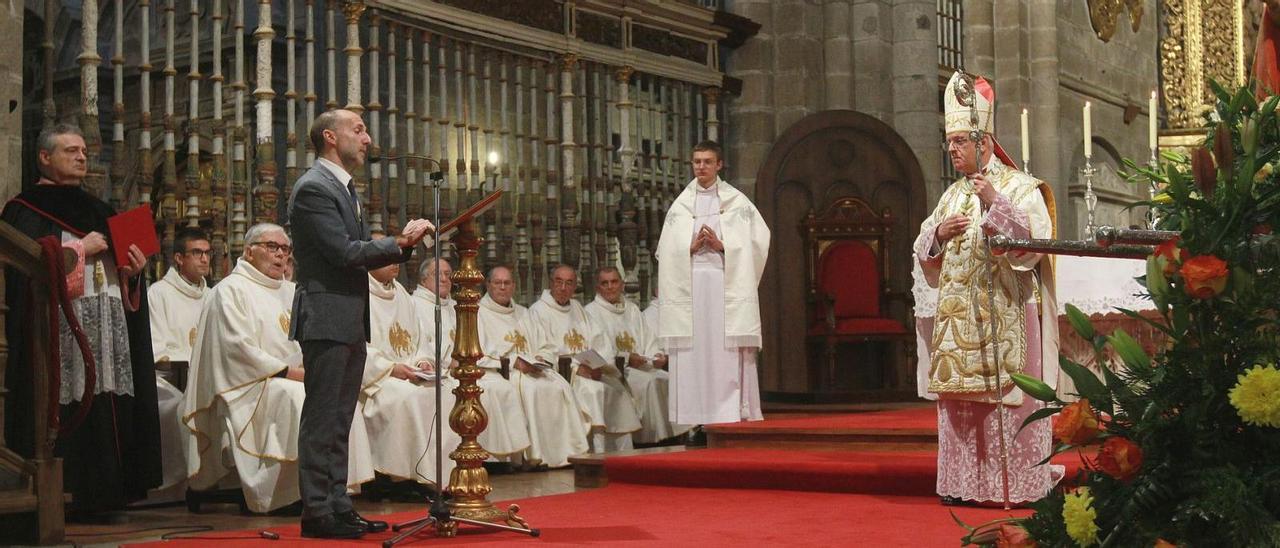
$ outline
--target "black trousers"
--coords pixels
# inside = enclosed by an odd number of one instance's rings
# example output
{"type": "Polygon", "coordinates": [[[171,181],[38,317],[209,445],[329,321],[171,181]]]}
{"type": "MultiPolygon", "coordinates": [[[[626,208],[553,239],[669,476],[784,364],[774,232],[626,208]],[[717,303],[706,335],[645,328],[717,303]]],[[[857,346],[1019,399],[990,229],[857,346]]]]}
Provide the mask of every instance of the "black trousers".
{"type": "Polygon", "coordinates": [[[348,465],[348,440],[360,389],[366,358],[365,343],[349,344],[332,341],[301,341],[305,371],[304,382],[306,396],[302,410],[299,437],[299,482],[304,518],[316,518],[353,509],[352,502],[347,493],[348,465]]]}

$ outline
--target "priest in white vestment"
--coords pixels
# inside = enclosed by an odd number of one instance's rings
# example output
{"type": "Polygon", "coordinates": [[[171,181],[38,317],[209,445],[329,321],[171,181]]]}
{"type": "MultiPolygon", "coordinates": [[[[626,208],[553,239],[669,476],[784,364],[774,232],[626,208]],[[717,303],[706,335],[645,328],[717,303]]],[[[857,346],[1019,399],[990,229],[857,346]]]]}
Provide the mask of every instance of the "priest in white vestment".
{"type": "MultiPolygon", "coordinates": [[[[301,380],[304,375],[299,344],[289,339],[290,309],[282,302],[281,278],[291,243],[280,226],[266,223],[253,226],[246,235],[246,247],[234,270],[213,289],[198,323],[183,411],[189,487],[198,490],[211,489],[235,473],[251,511],[269,512],[300,500],[297,467],[298,432],[305,393],[301,380]]],[[[374,478],[368,456],[369,446],[362,420],[355,420],[350,434],[349,488],[374,478]]]]}
{"type": "MultiPolygon", "coordinates": [[[[419,283],[412,296],[423,342],[421,359],[447,376],[457,362],[452,356],[456,339],[456,301],[450,298],[452,286],[451,277],[453,270],[449,262],[442,258],[437,264],[434,258],[424,259],[419,268],[419,283]],[[447,367],[436,366],[435,334],[435,313],[438,300],[440,305],[440,359],[447,367]],[[437,291],[445,298],[437,299],[437,291]]],[[[485,374],[477,381],[483,390],[479,399],[488,417],[487,426],[477,440],[496,460],[520,456],[530,445],[524,411],[516,388],[495,369],[483,367],[485,374]]],[[[451,430],[447,422],[453,405],[444,407],[444,430],[451,430]]],[[[457,440],[445,444],[446,455],[457,447],[457,440]]],[[[457,383],[450,376],[448,382],[457,383]]]]}
{"type": "Polygon", "coordinates": [[[169,371],[169,381],[158,373],[156,379],[159,412],[163,483],[148,497],[148,503],[182,499],[187,472],[183,445],[182,406],[183,394],[181,388],[171,383],[189,364],[192,346],[196,337],[196,327],[202,308],[210,293],[205,277],[209,274],[211,245],[208,236],[198,229],[183,228],[175,237],[171,266],[163,278],[148,288],[148,304],[153,355],[158,371],[169,371]]]}
{"type": "Polygon", "coordinates": [[[477,316],[481,350],[485,353],[477,364],[488,370],[499,369],[501,359],[508,358],[510,365],[510,383],[517,389],[525,416],[530,445],[523,455],[525,466],[562,467],[568,465],[569,456],[586,453],[589,449],[587,437],[590,421],[586,409],[579,404],[569,383],[555,371],[556,350],[537,323],[530,321],[526,308],[513,301],[515,286],[510,269],[500,266],[491,269],[487,281],[487,292],[480,302],[477,316]]]}
{"type": "Polygon", "coordinates": [[[613,341],[603,327],[592,322],[580,302],[573,298],[578,282],[577,270],[567,265],[559,265],[552,270],[549,289],[544,290],[539,299],[529,307],[529,315],[549,337],[556,348],[559,358],[570,358],[573,373],[571,383],[578,401],[587,409],[591,420],[590,445],[594,452],[628,450],[633,448],[632,434],[640,429],[639,411],[619,372],[594,369],[578,360],[574,355],[589,349],[594,350],[612,366],[614,359],[613,341]]]}
{"type": "Polygon", "coordinates": [[[602,267],[596,272],[595,299],[583,307],[589,319],[612,342],[613,356],[603,356],[612,361],[623,358],[626,369],[625,380],[639,412],[640,429],[633,434],[634,443],[655,443],[685,433],[689,428],[672,424],[669,420],[667,356],[659,351],[654,331],[650,329],[638,305],[623,296],[623,281],[617,267],[602,267]]]}
{"type": "MultiPolygon", "coordinates": [[[[371,444],[375,470],[397,480],[410,480],[439,487],[446,485],[455,463],[446,456],[460,443],[460,437],[446,425],[442,425],[442,438],[436,438],[434,423],[437,419],[435,404],[437,380],[424,380],[421,375],[432,376],[436,371],[432,360],[427,359],[427,353],[434,354],[434,348],[423,332],[412,297],[396,279],[400,270],[399,262],[369,271],[370,305],[370,340],[367,347],[366,362],[359,399],[371,444]],[[443,440],[440,477],[436,476],[437,440],[443,440]]],[[[442,384],[442,417],[445,422],[454,403],[453,387],[458,383],[447,377],[442,384]]]]}
{"type": "Polygon", "coordinates": [[[762,343],[758,287],[769,253],[770,231],[751,199],[717,176],[723,165],[719,144],[706,140],[693,148],[692,165],[695,175],[667,212],[657,250],[662,323],[657,336],[670,355],[669,374],[676,395],[669,399],[672,420],[682,424],[710,424],[762,419],[756,361],[762,343]]]}
{"type": "Polygon", "coordinates": [[[1054,237],[1051,195],[1046,184],[1016,169],[991,132],[994,115],[994,91],[984,79],[969,80],[955,72],[944,91],[946,147],[955,170],[965,175],[945,190],[932,214],[923,222],[913,248],[927,283],[938,291],[931,346],[927,389],[938,396],[938,457],[937,490],[946,505],[967,501],[992,502],[1004,500],[1003,476],[1007,471],[1009,503],[1035,501],[1046,495],[1061,476],[1063,467],[1037,465],[1052,449],[1050,422],[1037,421],[1021,429],[1026,418],[1043,407],[1041,402],[1024,396],[1006,373],[1023,373],[1057,386],[1057,334],[1051,263],[1035,253],[1012,252],[995,258],[990,255],[983,236],[1003,235],[1015,239],[1054,237]],[[995,307],[988,304],[985,285],[993,271],[999,290],[994,292],[995,307]],[[993,307],[997,319],[993,346],[990,321],[993,307]],[[1003,416],[1005,455],[1003,459],[999,431],[1003,416]],[[991,362],[993,354],[999,356],[998,367],[991,362]],[[975,144],[974,131],[981,135],[975,144]]]}

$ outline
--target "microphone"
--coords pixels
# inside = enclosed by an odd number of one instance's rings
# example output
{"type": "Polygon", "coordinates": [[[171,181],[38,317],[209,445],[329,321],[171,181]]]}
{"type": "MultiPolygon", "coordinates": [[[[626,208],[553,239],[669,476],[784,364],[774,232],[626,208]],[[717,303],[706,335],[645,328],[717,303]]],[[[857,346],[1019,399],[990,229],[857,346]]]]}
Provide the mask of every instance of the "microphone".
{"type": "Polygon", "coordinates": [[[438,170],[429,173],[429,179],[436,181],[444,181],[443,165],[437,160],[429,156],[418,154],[402,154],[391,156],[372,155],[371,153],[365,160],[370,163],[391,162],[407,159],[414,159],[429,162],[435,166],[438,170]]]}

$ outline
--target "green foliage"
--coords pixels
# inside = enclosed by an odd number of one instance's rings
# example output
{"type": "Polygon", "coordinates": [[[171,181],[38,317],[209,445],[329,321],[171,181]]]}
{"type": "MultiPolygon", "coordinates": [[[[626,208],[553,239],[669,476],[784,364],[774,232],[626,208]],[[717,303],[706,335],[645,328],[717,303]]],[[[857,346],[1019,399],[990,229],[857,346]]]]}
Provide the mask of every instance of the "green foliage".
{"type": "MultiPolygon", "coordinates": [[[[1177,259],[1166,273],[1166,259],[1149,258],[1143,282],[1154,302],[1160,318],[1151,320],[1131,311],[1121,311],[1156,326],[1167,338],[1167,344],[1153,357],[1123,330],[1105,336],[1096,332],[1087,317],[1069,305],[1067,316],[1074,330],[1093,346],[1096,363],[1118,363],[1118,373],[1103,366],[1101,378],[1084,366],[1063,357],[1061,370],[1073,379],[1078,396],[1087,398],[1106,428],[1098,443],[1110,437],[1124,437],[1139,445],[1143,455],[1138,475],[1122,482],[1106,474],[1089,455],[1093,448],[1056,447],[1055,452],[1074,449],[1092,463],[1077,481],[1092,492],[1102,546],[1151,546],[1158,538],[1183,546],[1280,546],[1280,429],[1244,423],[1227,395],[1243,372],[1258,364],[1275,364],[1280,352],[1280,240],[1270,230],[1280,225],[1280,98],[1272,97],[1260,105],[1248,87],[1230,91],[1215,84],[1216,108],[1208,117],[1209,132],[1204,143],[1188,157],[1166,152],[1157,167],[1126,162],[1131,182],[1145,187],[1153,182],[1162,190],[1156,199],[1135,203],[1152,207],[1161,228],[1180,232],[1177,244],[1187,259],[1177,259]],[[1224,291],[1209,298],[1193,298],[1182,265],[1207,255],[1223,260],[1229,269],[1224,291]]],[[[1073,546],[1062,519],[1064,491],[1056,490],[1032,505],[1035,514],[1018,522],[1043,546],[1073,546]]],[[[1065,407],[1058,394],[1027,392],[1049,405],[1027,422],[1047,419],[1065,407]]]]}

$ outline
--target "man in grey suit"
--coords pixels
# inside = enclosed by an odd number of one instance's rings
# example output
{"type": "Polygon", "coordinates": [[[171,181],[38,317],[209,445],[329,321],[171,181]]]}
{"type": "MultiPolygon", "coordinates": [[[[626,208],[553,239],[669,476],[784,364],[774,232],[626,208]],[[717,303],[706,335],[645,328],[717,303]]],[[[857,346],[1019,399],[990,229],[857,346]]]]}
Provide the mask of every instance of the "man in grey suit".
{"type": "Polygon", "coordinates": [[[368,532],[379,532],[388,528],[385,522],[364,520],[354,509],[346,490],[348,438],[363,374],[369,330],[369,296],[367,271],[393,263],[408,261],[414,248],[435,227],[420,218],[408,222],[399,237],[373,240],[363,220],[362,208],[352,182],[351,172],[363,166],[370,140],[360,115],[346,110],[333,110],[319,115],[311,126],[310,139],[319,156],[315,165],[296,181],[289,204],[288,216],[293,238],[297,288],[294,297],[290,337],[300,342],[303,354],[305,397],[299,435],[299,476],[303,507],[301,536],[316,538],[357,538],[368,532]]]}

